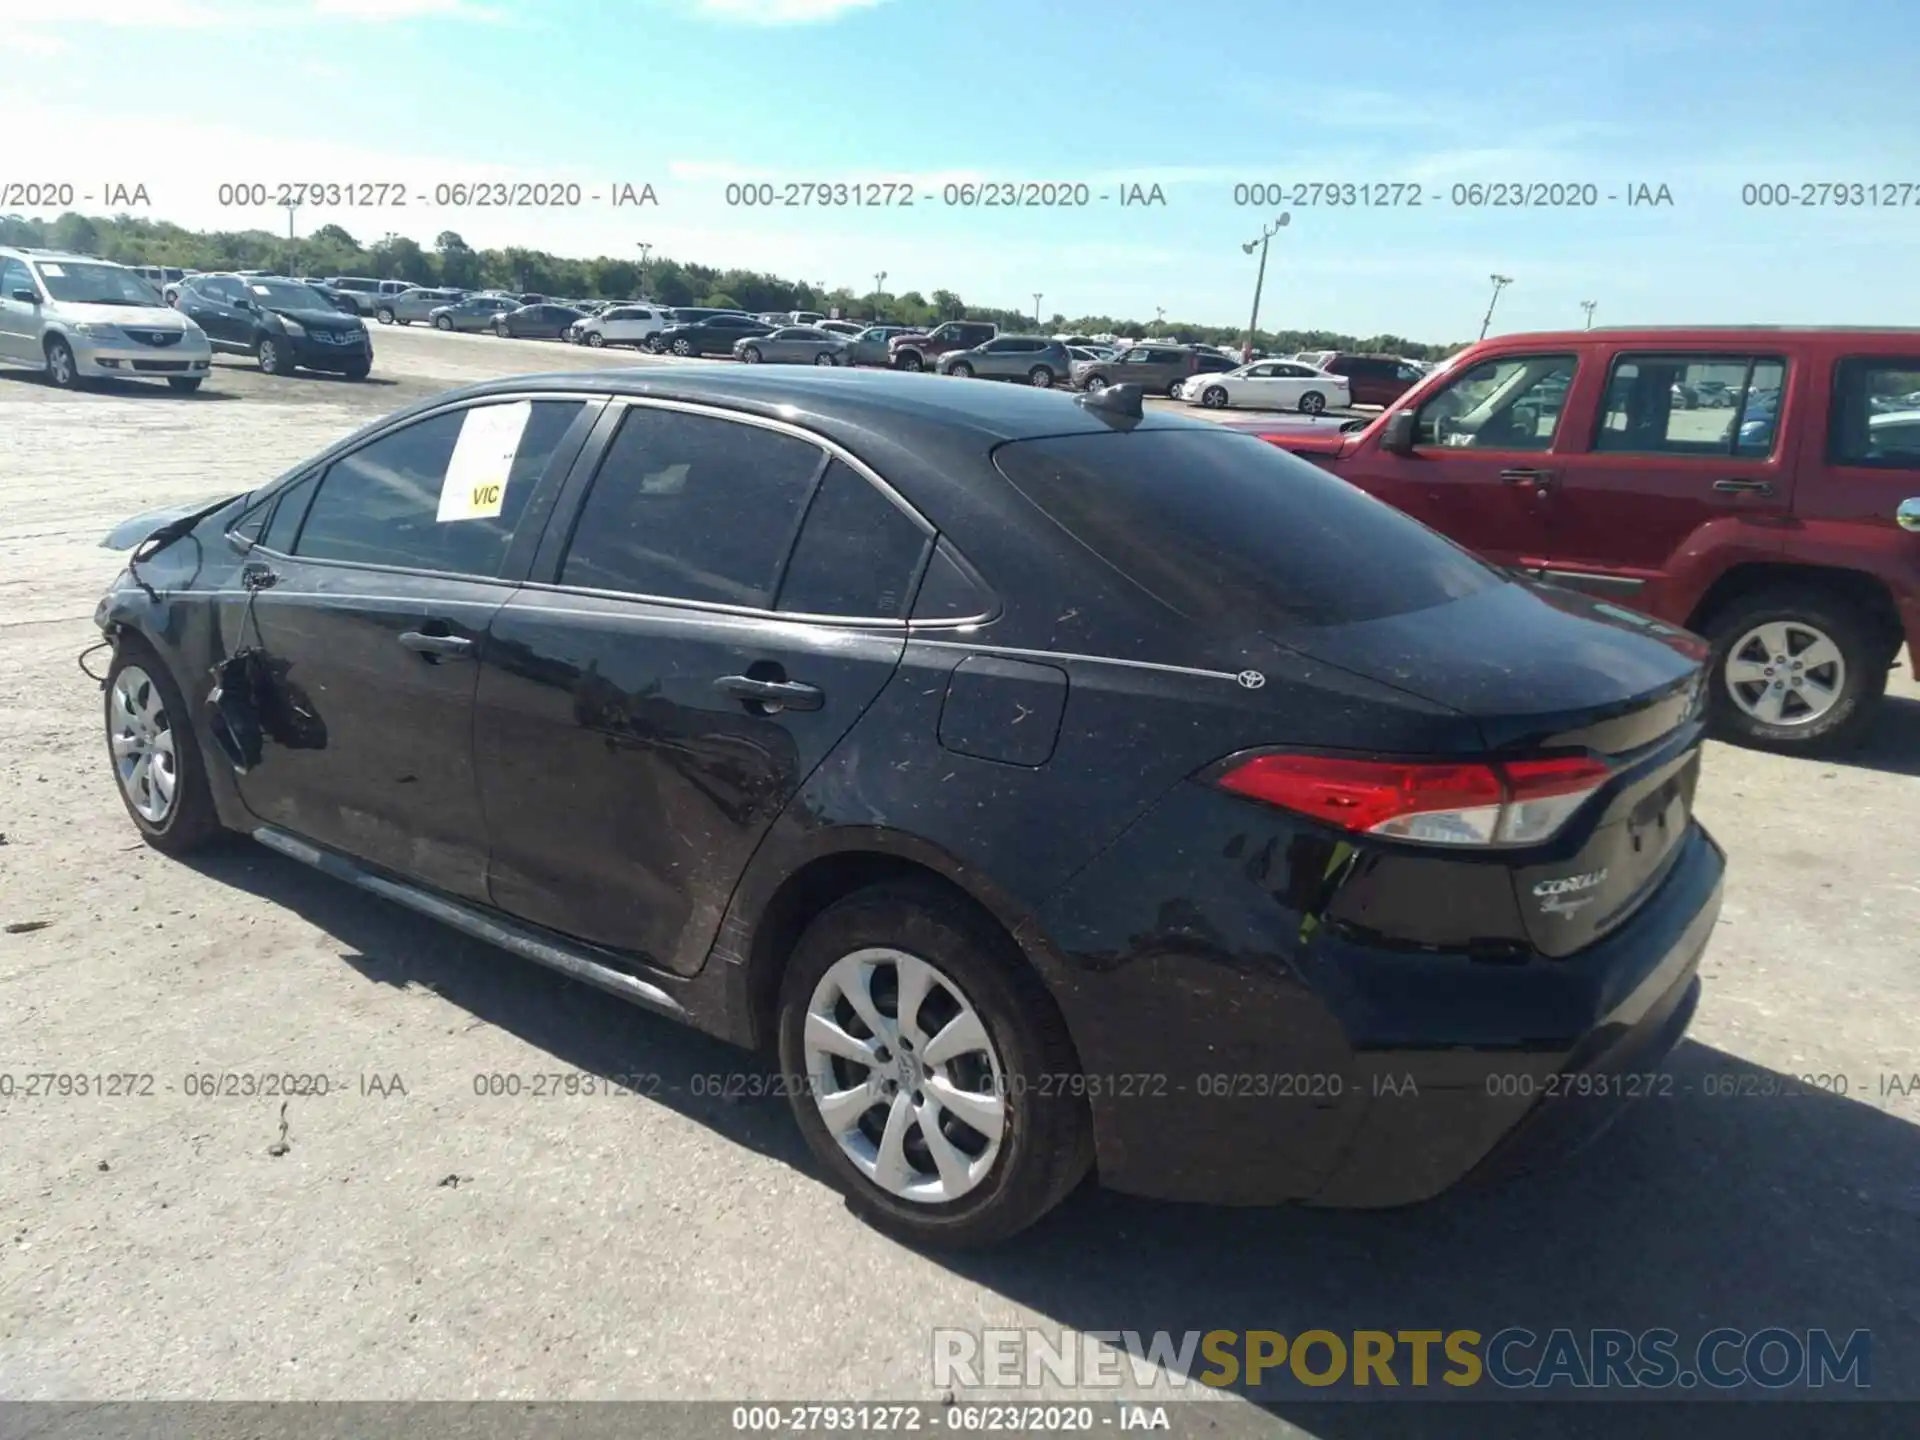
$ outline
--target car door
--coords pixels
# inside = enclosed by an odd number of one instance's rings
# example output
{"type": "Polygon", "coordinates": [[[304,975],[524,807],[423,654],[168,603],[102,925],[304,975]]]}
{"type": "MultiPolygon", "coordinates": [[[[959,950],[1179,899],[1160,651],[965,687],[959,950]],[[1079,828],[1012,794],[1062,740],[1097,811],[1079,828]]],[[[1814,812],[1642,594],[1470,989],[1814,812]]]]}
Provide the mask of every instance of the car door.
{"type": "Polygon", "coordinates": [[[1410,454],[1377,451],[1354,477],[1364,488],[1497,564],[1539,567],[1547,550],[1551,497],[1565,454],[1559,447],[1570,442],[1562,418],[1568,389],[1580,369],[1576,352],[1553,350],[1502,355],[1468,370],[1425,399],[1416,413],[1410,454]]]}
{"type": "Polygon", "coordinates": [[[245,805],[259,820],[449,894],[485,899],[486,833],[472,761],[472,700],[488,622],[512,591],[516,570],[524,570],[560,477],[558,472],[585,441],[600,402],[542,395],[450,406],[380,433],[302,478],[278,502],[261,544],[246,559],[247,612],[229,619],[240,644],[257,652],[266,676],[259,697],[270,744],[237,783],[245,805]],[[523,550],[513,545],[524,524],[528,538],[523,550]]]}
{"type": "Polygon", "coordinates": [[[495,905],[522,918],[689,974],[703,963],[734,885],[767,827],[890,679],[904,647],[904,617],[932,535],[858,468],[789,425],[694,407],[617,401],[569,481],[527,584],[494,616],[481,671],[474,736],[492,846],[488,880],[495,905]]]}
{"type": "Polygon", "coordinates": [[[1706,527],[1723,524],[1722,544],[1750,549],[1757,558],[1778,549],[1782,531],[1793,511],[1796,441],[1792,387],[1812,383],[1790,373],[1787,357],[1776,350],[1700,352],[1636,345],[1605,354],[1605,377],[1584,444],[1555,459],[1546,563],[1559,581],[1657,608],[1677,558],[1706,527]],[[1685,399],[1715,381],[1732,386],[1733,405],[1688,406],[1685,399]],[[1769,417],[1764,425],[1749,423],[1761,412],[1769,417]],[[1775,413],[1788,417],[1787,424],[1773,423],[1775,413]],[[1772,399],[1785,394],[1777,413],[1772,399]]]}
{"type": "Polygon", "coordinates": [[[38,290],[26,264],[17,258],[0,259],[0,358],[15,363],[39,363],[41,359],[38,346],[39,318],[38,290]],[[22,294],[31,295],[32,299],[21,299],[22,294]]]}
{"type": "Polygon", "coordinates": [[[1230,379],[1222,378],[1223,388],[1227,389],[1230,405],[1266,408],[1279,408],[1297,397],[1288,394],[1280,381],[1283,366],[1276,362],[1264,362],[1253,365],[1241,374],[1230,379]]]}
{"type": "Polygon", "coordinates": [[[225,348],[243,348],[251,342],[252,324],[233,304],[241,292],[239,281],[226,277],[203,277],[188,280],[182,286],[178,308],[205,331],[211,344],[225,348]]]}

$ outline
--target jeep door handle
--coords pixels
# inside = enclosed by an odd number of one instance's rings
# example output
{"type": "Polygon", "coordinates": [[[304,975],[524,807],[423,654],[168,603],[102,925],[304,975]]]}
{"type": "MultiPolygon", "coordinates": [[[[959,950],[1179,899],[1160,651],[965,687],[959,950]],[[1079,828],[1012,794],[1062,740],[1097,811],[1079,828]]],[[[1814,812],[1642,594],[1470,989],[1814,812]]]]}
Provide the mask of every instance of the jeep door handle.
{"type": "Polygon", "coordinates": [[[1530,484],[1543,487],[1551,483],[1554,472],[1545,469],[1523,468],[1511,468],[1498,471],[1498,477],[1502,482],[1515,485],[1530,484]]]}
{"type": "Polygon", "coordinates": [[[1728,478],[1715,481],[1712,488],[1718,493],[1750,493],[1764,496],[1774,494],[1774,488],[1770,481],[1728,478]]]}
{"type": "Polygon", "coordinates": [[[764,680],[742,675],[720,677],[714,683],[715,689],[724,695],[744,701],[755,701],[782,709],[812,711],[821,709],[824,702],[823,692],[817,687],[800,682],[764,680]]]}
{"type": "Polygon", "coordinates": [[[470,638],[448,635],[436,635],[413,631],[401,633],[397,638],[402,646],[430,658],[457,658],[469,654],[473,648],[473,642],[470,638]]]}

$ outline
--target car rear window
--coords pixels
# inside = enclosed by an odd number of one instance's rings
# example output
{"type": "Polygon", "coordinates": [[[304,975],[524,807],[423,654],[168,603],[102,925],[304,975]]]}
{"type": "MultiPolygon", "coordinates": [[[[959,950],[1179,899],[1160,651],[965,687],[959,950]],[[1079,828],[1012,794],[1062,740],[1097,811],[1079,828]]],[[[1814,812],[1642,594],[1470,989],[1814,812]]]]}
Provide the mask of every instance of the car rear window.
{"type": "Polygon", "coordinates": [[[1016,489],[1083,546],[1140,589],[1190,620],[1278,630],[1335,626],[1431,608],[1505,582],[1502,574],[1405,515],[1319,468],[1249,435],[1181,429],[1050,437],[1004,444],[995,454],[996,465],[1016,489]]]}

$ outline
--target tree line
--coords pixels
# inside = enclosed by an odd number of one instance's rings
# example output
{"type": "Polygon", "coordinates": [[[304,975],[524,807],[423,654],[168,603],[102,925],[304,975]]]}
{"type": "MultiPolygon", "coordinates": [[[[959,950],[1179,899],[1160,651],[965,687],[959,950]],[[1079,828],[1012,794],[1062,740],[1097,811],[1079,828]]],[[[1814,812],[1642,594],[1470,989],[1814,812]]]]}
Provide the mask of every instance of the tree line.
{"type": "MultiPolygon", "coordinates": [[[[966,303],[951,289],[880,294],[737,268],[721,269],[671,258],[567,257],[525,247],[474,249],[454,230],[441,231],[429,249],[410,237],[389,233],[364,244],[340,225],[328,224],[295,241],[266,230],[195,231],[167,222],[132,216],[92,217],[70,211],[51,220],[0,215],[0,244],[61,248],[130,265],[161,265],[204,270],[268,269],[296,275],[355,275],[461,289],[495,288],[577,299],[649,298],[663,305],[738,308],[754,312],[837,311],[845,318],[920,327],[955,318],[991,322],[1003,330],[1134,336],[1238,347],[1245,339],[1245,329],[1172,320],[1059,313],[1040,321],[1031,311],[966,303]]],[[[1464,342],[1432,345],[1389,334],[1361,337],[1323,330],[1261,329],[1254,338],[1255,347],[1271,352],[1329,349],[1381,352],[1419,359],[1439,358],[1461,349],[1464,342]]]]}

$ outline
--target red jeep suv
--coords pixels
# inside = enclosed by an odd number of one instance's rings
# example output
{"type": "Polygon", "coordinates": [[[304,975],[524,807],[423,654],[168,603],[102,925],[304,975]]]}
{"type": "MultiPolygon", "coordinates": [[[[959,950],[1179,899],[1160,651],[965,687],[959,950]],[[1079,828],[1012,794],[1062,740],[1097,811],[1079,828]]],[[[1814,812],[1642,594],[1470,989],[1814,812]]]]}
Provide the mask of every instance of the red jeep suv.
{"type": "Polygon", "coordinates": [[[1351,422],[1343,430],[1264,434],[1496,562],[1702,633],[1713,643],[1712,717],[1722,737],[1791,754],[1836,751],[1863,737],[1904,642],[1920,667],[1920,329],[1628,328],[1512,335],[1479,343],[1451,359],[1373,422],[1351,422]]]}

